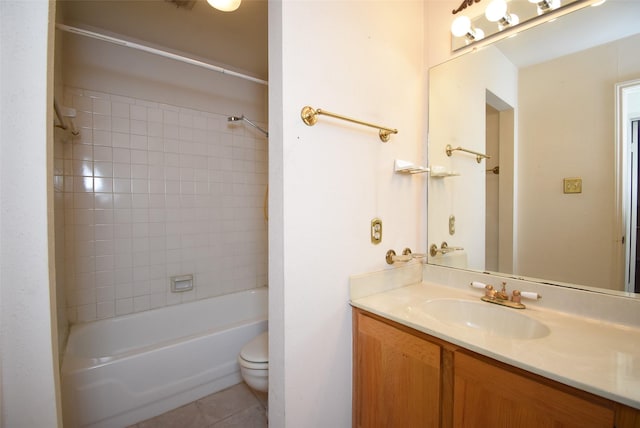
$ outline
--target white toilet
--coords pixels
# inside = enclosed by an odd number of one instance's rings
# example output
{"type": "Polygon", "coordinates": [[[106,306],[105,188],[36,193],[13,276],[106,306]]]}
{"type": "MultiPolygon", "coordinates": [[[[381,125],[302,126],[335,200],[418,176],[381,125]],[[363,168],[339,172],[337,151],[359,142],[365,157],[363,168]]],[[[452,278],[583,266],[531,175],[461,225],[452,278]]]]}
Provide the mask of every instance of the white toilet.
{"type": "Polygon", "coordinates": [[[257,391],[264,392],[268,392],[268,332],[264,332],[257,336],[245,345],[242,349],[238,358],[242,377],[248,386],[257,391]]]}

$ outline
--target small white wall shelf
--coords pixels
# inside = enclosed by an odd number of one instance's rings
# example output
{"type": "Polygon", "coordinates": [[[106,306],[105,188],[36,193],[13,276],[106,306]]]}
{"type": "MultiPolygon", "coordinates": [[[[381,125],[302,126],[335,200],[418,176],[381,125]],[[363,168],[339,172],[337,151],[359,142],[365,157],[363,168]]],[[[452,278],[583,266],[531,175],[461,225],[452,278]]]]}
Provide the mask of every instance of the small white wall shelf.
{"type": "Polygon", "coordinates": [[[430,169],[430,176],[436,178],[441,178],[448,177],[457,176],[461,175],[457,172],[453,171],[448,171],[442,166],[436,165],[432,165],[430,169]]]}
{"type": "Polygon", "coordinates": [[[417,165],[407,161],[396,159],[394,165],[394,172],[401,174],[417,174],[429,172],[431,170],[428,168],[423,166],[417,165]]]}
{"type": "Polygon", "coordinates": [[[460,173],[455,172],[451,171],[445,172],[435,172],[431,171],[430,176],[434,178],[442,178],[447,177],[460,176],[460,173]]]}

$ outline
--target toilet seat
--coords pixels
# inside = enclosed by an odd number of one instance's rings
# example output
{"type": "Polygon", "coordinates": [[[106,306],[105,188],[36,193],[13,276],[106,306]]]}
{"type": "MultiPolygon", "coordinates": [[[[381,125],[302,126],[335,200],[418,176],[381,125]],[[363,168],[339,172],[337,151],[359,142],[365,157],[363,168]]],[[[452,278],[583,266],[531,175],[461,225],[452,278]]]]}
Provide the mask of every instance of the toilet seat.
{"type": "Polygon", "coordinates": [[[246,367],[251,368],[263,368],[268,362],[268,332],[264,332],[257,336],[245,345],[240,352],[240,358],[249,364],[242,364],[246,367]],[[256,365],[258,367],[252,367],[252,365],[256,365]]]}
{"type": "Polygon", "coordinates": [[[268,360],[268,333],[264,332],[253,339],[243,347],[237,359],[240,366],[241,375],[246,384],[255,391],[268,392],[269,365],[268,360]]]}
{"type": "Polygon", "coordinates": [[[268,369],[268,364],[267,362],[259,363],[255,363],[249,362],[240,357],[239,356],[238,361],[241,367],[245,369],[259,371],[267,371],[268,369]]]}

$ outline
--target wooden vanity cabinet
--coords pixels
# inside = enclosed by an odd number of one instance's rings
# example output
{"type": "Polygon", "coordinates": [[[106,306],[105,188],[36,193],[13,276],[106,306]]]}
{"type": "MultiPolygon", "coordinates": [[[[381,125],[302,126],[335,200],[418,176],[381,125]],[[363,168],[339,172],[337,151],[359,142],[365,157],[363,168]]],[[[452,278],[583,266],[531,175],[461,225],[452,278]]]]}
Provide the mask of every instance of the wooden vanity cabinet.
{"type": "Polygon", "coordinates": [[[453,426],[469,428],[501,427],[538,428],[609,428],[614,427],[614,412],[612,403],[608,401],[574,389],[545,380],[491,360],[477,357],[458,350],[454,358],[454,375],[453,426]]]}
{"type": "Polygon", "coordinates": [[[414,335],[360,313],[354,313],[354,370],[353,385],[354,391],[353,426],[365,428],[379,427],[384,428],[435,427],[439,426],[440,397],[440,347],[414,335]]]}
{"type": "Polygon", "coordinates": [[[353,396],[353,427],[363,428],[392,427],[493,428],[640,428],[640,411],[522,370],[472,352],[410,328],[359,309],[354,309],[353,396]]]}

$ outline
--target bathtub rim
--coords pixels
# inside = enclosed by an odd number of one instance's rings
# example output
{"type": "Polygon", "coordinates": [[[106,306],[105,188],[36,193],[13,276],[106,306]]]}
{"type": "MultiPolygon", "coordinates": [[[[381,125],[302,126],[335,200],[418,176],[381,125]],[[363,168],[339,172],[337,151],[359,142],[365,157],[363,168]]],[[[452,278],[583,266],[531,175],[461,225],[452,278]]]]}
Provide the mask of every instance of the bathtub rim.
{"type": "Polygon", "coordinates": [[[71,374],[83,369],[100,367],[118,361],[133,357],[140,354],[148,353],[154,350],[170,347],[179,343],[196,340],[202,336],[206,336],[248,324],[258,323],[268,319],[268,287],[264,286],[205,298],[174,305],[170,305],[139,312],[127,314],[123,316],[73,324],[70,329],[67,342],[65,346],[60,368],[61,375],[71,374]],[[248,317],[237,321],[219,325],[178,337],[136,347],[112,355],[92,356],[82,356],[72,352],[74,335],[79,330],[84,330],[90,328],[96,323],[108,323],[117,320],[127,321],[138,317],[147,316],[151,313],[158,313],[169,308],[183,307],[192,304],[203,304],[208,301],[226,297],[239,296],[244,294],[248,295],[263,294],[265,294],[267,301],[264,312],[257,316],[248,317]]]}

